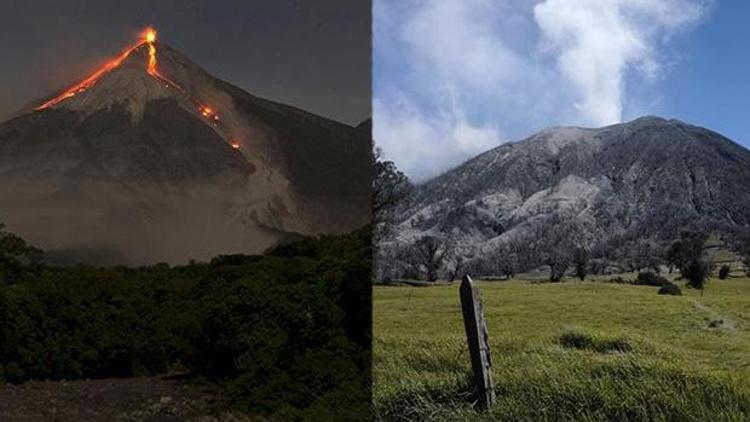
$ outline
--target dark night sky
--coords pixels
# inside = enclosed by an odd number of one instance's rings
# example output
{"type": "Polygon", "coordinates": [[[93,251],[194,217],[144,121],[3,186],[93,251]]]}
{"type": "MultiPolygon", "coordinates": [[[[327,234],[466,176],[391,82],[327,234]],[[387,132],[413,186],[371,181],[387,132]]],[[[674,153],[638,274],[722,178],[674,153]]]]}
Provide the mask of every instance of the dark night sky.
{"type": "Polygon", "coordinates": [[[59,89],[77,82],[102,63],[136,40],[142,28],[151,24],[159,31],[159,41],[174,47],[212,74],[259,96],[299,107],[317,114],[354,125],[371,116],[371,2],[367,0],[106,0],[3,0],[0,4],[0,51],[2,55],[2,67],[0,71],[0,119],[59,89]]]}

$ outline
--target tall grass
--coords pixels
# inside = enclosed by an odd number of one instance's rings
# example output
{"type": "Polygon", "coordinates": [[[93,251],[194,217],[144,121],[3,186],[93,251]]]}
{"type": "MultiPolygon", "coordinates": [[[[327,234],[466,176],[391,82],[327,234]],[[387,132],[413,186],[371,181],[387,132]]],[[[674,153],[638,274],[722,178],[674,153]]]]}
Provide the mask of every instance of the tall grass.
{"type": "Polygon", "coordinates": [[[712,282],[700,307],[696,305],[699,293],[688,289],[684,297],[658,296],[654,287],[581,282],[536,285],[520,282],[480,284],[490,333],[497,403],[490,412],[475,411],[468,375],[469,367],[456,285],[417,289],[406,287],[376,287],[374,294],[374,399],[376,418],[382,421],[450,420],[565,421],[750,421],[750,307],[750,280],[712,282]],[[717,313],[734,322],[732,330],[709,328],[709,322],[717,313]]]}

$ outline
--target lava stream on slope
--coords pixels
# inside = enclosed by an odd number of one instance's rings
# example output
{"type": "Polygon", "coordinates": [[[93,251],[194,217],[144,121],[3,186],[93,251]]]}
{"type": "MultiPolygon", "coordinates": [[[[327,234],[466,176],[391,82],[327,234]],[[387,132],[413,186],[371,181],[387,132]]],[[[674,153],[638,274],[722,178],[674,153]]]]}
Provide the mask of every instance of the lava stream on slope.
{"type": "Polygon", "coordinates": [[[218,126],[219,118],[213,109],[203,104],[190,96],[185,89],[159,72],[158,67],[156,42],[157,36],[156,30],[151,27],[147,27],[141,34],[139,42],[129,47],[114,59],[109,61],[88,77],[59,95],[47,101],[36,108],[35,111],[40,111],[56,105],[65,100],[85,91],[96,84],[100,78],[116,68],[133,52],[145,45],[148,45],[148,50],[149,58],[145,69],[148,74],[162,83],[168,88],[172,88],[178,91],[186,98],[195,105],[199,113],[210,121],[214,126],[218,126]]]}

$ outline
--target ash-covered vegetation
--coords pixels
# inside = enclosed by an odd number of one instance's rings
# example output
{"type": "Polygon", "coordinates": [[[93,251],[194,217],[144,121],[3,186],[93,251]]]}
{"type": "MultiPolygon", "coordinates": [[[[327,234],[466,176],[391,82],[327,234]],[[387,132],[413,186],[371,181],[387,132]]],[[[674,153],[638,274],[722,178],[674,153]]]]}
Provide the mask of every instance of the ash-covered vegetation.
{"type": "Polygon", "coordinates": [[[0,230],[0,382],[21,383],[31,380],[67,380],[165,374],[179,374],[216,390],[227,401],[223,405],[255,415],[264,415],[283,420],[360,420],[370,413],[370,305],[371,254],[369,229],[346,235],[309,238],[277,247],[260,256],[233,255],[216,257],[209,262],[177,266],[162,264],[136,268],[118,267],[102,268],[89,266],[57,267],[45,265],[42,253],[16,236],[0,230]]]}
{"type": "Polygon", "coordinates": [[[741,274],[750,262],[750,220],[744,188],[750,181],[750,152],[717,133],[674,120],[646,117],[634,121],[599,129],[552,128],[519,142],[508,143],[478,156],[444,174],[415,186],[390,162],[381,161],[376,183],[390,185],[380,203],[380,230],[376,230],[376,280],[385,281],[406,279],[455,280],[465,273],[488,279],[509,279],[520,273],[546,274],[548,281],[641,272],[678,274],[689,286],[701,289],[711,275],[723,279],[741,274]]]}
{"type": "Polygon", "coordinates": [[[454,232],[446,233],[436,230],[406,239],[398,237],[396,218],[399,208],[410,201],[415,187],[391,162],[379,161],[377,165],[375,200],[376,279],[380,281],[415,279],[434,281],[439,279],[452,281],[467,273],[477,277],[510,279],[519,273],[546,271],[550,282],[560,281],[566,276],[583,280],[589,275],[606,275],[629,272],[647,272],[656,273],[678,271],[691,287],[702,289],[705,282],[713,273],[721,279],[726,279],[740,263],[728,261],[715,262],[713,249],[720,249],[740,257],[745,268],[750,268],[750,229],[698,220],[678,220],[653,226],[639,226],[634,230],[595,235],[591,222],[569,213],[554,212],[526,223],[524,228],[507,237],[481,243],[468,243],[454,232]]]}
{"type": "Polygon", "coordinates": [[[512,279],[521,273],[559,283],[566,278],[583,280],[592,275],[602,280],[621,273],[635,273],[641,275],[629,283],[662,286],[667,283],[665,275],[675,276],[693,288],[702,289],[708,279],[714,277],[722,280],[744,274],[750,266],[750,231],[743,228],[703,224],[694,221],[674,230],[636,233],[614,233],[610,235],[593,236],[585,223],[576,218],[555,213],[528,225],[525,231],[505,239],[478,244],[462,243],[449,233],[430,233],[406,241],[393,239],[381,241],[376,251],[376,277],[380,282],[409,279],[431,281],[460,279],[464,273],[490,280],[512,279]]]}

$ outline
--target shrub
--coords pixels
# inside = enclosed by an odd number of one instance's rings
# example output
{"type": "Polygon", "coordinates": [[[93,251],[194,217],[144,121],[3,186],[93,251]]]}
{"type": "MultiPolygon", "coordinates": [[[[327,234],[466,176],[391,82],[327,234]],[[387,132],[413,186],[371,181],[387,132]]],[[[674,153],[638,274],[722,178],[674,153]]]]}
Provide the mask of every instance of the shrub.
{"type": "Polygon", "coordinates": [[[587,248],[583,247],[579,247],[574,250],[573,255],[573,261],[576,275],[582,282],[588,273],[589,267],[590,252],[587,248]]]}
{"type": "Polygon", "coordinates": [[[707,259],[705,255],[705,244],[708,238],[707,234],[700,232],[686,231],[681,234],[680,239],[672,243],[667,252],[667,262],[671,265],[675,265],[680,271],[683,277],[688,279],[687,285],[693,288],[703,290],[710,274],[712,270],[712,264],[707,259]]]}
{"type": "Polygon", "coordinates": [[[725,264],[721,266],[721,267],[718,275],[719,279],[723,280],[728,278],[730,271],[730,266],[726,264],[725,264]]]}
{"type": "Polygon", "coordinates": [[[664,286],[670,283],[667,279],[652,272],[648,271],[639,273],[636,280],[633,284],[642,285],[654,286],[659,287],[664,286]]]}
{"type": "Polygon", "coordinates": [[[724,324],[724,320],[723,319],[719,319],[717,320],[713,320],[709,321],[708,326],[708,328],[718,328],[722,326],[724,324]]]}
{"type": "Polygon", "coordinates": [[[663,286],[658,290],[658,294],[661,295],[667,295],[680,296],[682,295],[681,290],[679,287],[671,283],[670,283],[663,286]]]}
{"type": "Polygon", "coordinates": [[[703,290],[708,279],[712,271],[712,266],[710,262],[704,261],[697,261],[689,263],[683,273],[688,279],[687,285],[693,288],[703,290]]]}

